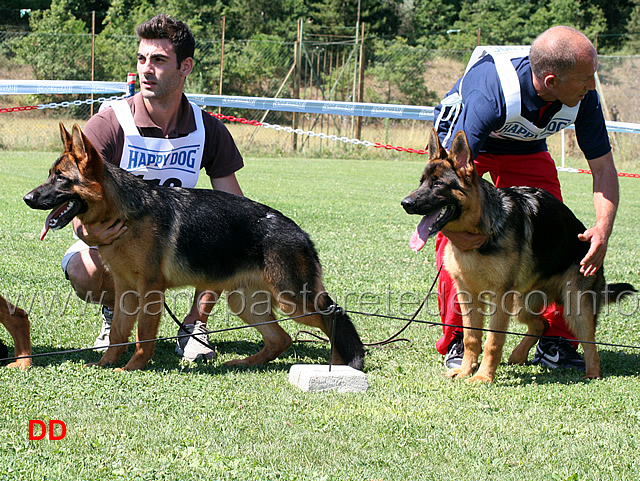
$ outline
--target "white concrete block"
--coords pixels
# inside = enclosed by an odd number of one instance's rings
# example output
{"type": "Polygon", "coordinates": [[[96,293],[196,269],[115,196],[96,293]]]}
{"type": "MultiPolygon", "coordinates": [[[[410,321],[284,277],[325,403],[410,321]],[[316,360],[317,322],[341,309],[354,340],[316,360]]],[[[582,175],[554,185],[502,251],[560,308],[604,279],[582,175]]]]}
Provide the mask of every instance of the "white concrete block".
{"type": "Polygon", "coordinates": [[[289,374],[289,382],[303,390],[309,392],[318,392],[334,390],[338,392],[365,392],[368,388],[368,384],[365,373],[348,366],[340,365],[332,365],[329,372],[329,365],[312,365],[296,364],[291,367],[289,374]]]}

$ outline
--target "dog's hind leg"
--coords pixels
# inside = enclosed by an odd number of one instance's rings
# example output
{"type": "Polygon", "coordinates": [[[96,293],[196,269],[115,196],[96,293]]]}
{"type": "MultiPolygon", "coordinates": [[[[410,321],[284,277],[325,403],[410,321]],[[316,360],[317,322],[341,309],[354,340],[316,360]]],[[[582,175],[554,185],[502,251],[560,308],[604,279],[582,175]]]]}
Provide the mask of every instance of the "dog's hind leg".
{"type": "Polygon", "coordinates": [[[600,359],[595,340],[596,319],[599,308],[598,304],[602,300],[597,296],[602,293],[595,287],[591,290],[569,290],[566,295],[568,299],[569,307],[565,304],[565,319],[571,331],[581,342],[584,351],[585,369],[586,370],[585,377],[591,379],[602,378],[600,359]]]}
{"type": "MultiPolygon", "coordinates": [[[[31,356],[30,328],[30,323],[27,315],[25,311],[13,305],[0,296],[0,321],[7,329],[11,335],[14,341],[14,349],[15,357],[31,356]]],[[[26,357],[10,363],[7,367],[17,367],[25,369],[32,365],[32,358],[26,357]]]]}
{"type": "Polygon", "coordinates": [[[231,360],[226,363],[227,366],[251,366],[263,364],[277,358],[289,348],[292,343],[291,337],[278,323],[274,322],[276,318],[273,312],[272,294],[268,291],[243,287],[227,293],[227,300],[231,313],[238,316],[245,322],[250,325],[261,323],[266,323],[255,327],[263,337],[264,343],[262,350],[255,354],[242,359],[231,360]]]}
{"type": "Polygon", "coordinates": [[[540,337],[544,331],[544,321],[536,315],[537,319],[528,324],[528,329],[526,335],[514,349],[511,354],[508,360],[508,364],[517,364],[522,365],[526,363],[528,358],[529,353],[533,346],[539,341],[540,337]]]}

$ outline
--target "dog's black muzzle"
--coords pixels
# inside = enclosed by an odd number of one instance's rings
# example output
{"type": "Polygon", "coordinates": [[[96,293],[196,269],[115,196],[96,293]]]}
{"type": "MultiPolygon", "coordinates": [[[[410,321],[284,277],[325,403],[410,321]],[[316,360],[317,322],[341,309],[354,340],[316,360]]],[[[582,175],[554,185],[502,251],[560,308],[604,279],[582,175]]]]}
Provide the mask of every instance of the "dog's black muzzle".
{"type": "Polygon", "coordinates": [[[46,193],[43,195],[40,187],[34,189],[28,193],[23,197],[24,202],[32,209],[38,209],[42,210],[51,209],[55,207],[57,202],[56,196],[46,195],[46,193]]]}
{"type": "Polygon", "coordinates": [[[417,214],[416,209],[417,202],[416,202],[415,198],[410,195],[405,198],[401,201],[401,204],[405,211],[409,214],[417,214]]]}

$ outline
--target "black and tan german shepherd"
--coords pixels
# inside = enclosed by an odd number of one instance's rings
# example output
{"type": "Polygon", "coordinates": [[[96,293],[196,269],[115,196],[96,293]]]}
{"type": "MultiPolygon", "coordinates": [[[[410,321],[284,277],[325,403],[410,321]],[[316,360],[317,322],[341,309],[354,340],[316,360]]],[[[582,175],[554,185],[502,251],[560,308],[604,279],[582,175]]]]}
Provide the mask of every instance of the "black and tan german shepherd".
{"type": "MultiPolygon", "coordinates": [[[[14,354],[17,359],[6,367],[17,367],[25,369],[31,366],[32,362],[30,357],[31,353],[30,324],[27,313],[23,310],[13,305],[0,296],[0,323],[5,326],[11,335],[14,341],[14,354]]],[[[8,357],[8,351],[6,346],[0,340],[0,359],[4,359],[8,357]]]]}
{"type": "MultiPolygon", "coordinates": [[[[334,342],[334,363],[362,369],[364,364],[364,348],[355,328],[346,313],[335,305],[323,286],[320,262],[312,241],[301,228],[278,211],[240,196],[206,189],[171,188],[151,185],[124,170],[105,162],[76,124],[70,133],[60,123],[64,152],[53,164],[47,181],[27,194],[24,199],[31,208],[51,210],[41,236],[51,229],[63,228],[76,216],[85,224],[115,218],[126,221],[127,231],[111,244],[98,247],[100,256],[114,277],[116,301],[109,347],[97,364],[109,365],[117,362],[126,348],[112,345],[127,342],[137,318],[137,341],[153,339],[157,336],[165,290],[169,288],[188,285],[204,290],[234,292],[227,298],[233,312],[250,325],[274,320],[275,307],[302,323],[319,328],[334,342]],[[334,316],[336,329],[331,333],[334,316]]],[[[226,363],[230,365],[258,365],[277,358],[291,345],[292,339],[276,322],[255,326],[264,338],[264,347],[258,354],[226,363]]],[[[154,353],[154,343],[138,343],[124,370],[142,369],[154,353]]]]}
{"type": "Polygon", "coordinates": [[[464,355],[461,367],[447,371],[447,377],[460,378],[471,375],[478,366],[484,320],[482,309],[488,306],[493,308],[483,358],[478,371],[469,381],[492,382],[501,359],[505,335],[495,331],[506,331],[511,313],[528,326],[528,334],[514,350],[509,361],[522,364],[545,327],[541,314],[546,303],[564,304],[564,315],[570,329],[583,344],[587,378],[601,378],[601,365],[595,341],[596,320],[601,307],[636,290],[629,284],[606,284],[602,268],[592,278],[580,274],[580,262],[589,249],[589,244],[577,238],[586,229],[566,205],[545,190],[528,187],[497,188],[477,175],[465,134],[459,131],[453,140],[450,155],[441,145],[436,133],[432,131],[429,139],[427,164],[420,181],[420,186],[401,202],[407,213],[424,216],[418,228],[422,238],[427,239],[445,226],[452,231],[469,232],[488,235],[488,240],[478,249],[463,252],[449,241],[443,263],[456,282],[458,291],[468,294],[461,306],[464,328],[464,355]]]}

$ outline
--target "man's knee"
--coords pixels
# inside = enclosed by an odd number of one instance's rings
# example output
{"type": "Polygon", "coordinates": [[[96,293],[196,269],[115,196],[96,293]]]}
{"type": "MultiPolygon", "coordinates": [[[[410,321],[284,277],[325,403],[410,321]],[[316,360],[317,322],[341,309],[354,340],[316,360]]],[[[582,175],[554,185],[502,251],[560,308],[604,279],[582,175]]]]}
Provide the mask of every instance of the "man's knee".
{"type": "Polygon", "coordinates": [[[113,302],[113,291],[112,282],[110,276],[106,271],[95,249],[87,249],[75,253],[70,259],[66,267],[66,275],[78,297],[79,297],[87,302],[106,305],[111,305],[113,302]]]}

